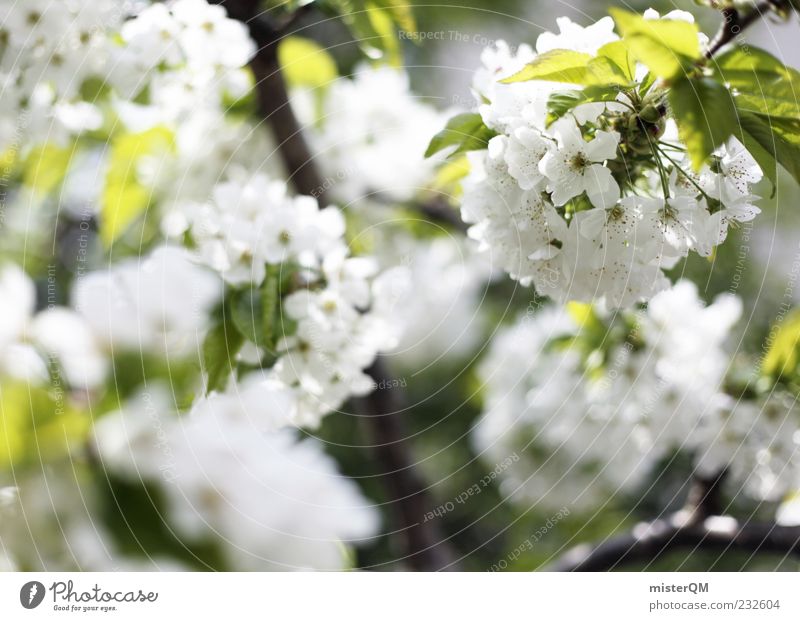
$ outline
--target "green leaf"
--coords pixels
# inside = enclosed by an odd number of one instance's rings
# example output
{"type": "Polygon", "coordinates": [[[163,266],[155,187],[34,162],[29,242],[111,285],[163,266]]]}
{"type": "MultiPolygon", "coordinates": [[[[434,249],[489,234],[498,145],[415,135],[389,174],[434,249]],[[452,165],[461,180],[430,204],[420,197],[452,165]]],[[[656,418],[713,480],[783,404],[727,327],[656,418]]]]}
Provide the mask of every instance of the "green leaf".
{"type": "Polygon", "coordinates": [[[640,15],[613,7],[610,11],[624,40],[634,58],[646,65],[652,73],[661,78],[672,79],[683,76],[693,69],[701,54],[698,37],[699,30],[696,24],[683,21],[666,19],[652,20],[646,19],[640,15]]]}
{"type": "Polygon", "coordinates": [[[372,38],[377,44],[377,49],[379,49],[382,57],[386,59],[391,66],[398,67],[402,66],[402,55],[400,41],[397,35],[395,24],[390,13],[377,7],[369,1],[366,5],[366,17],[371,27],[374,34],[372,38]]]}
{"type": "Polygon", "coordinates": [[[597,55],[601,57],[605,57],[611,60],[620,70],[625,78],[629,81],[635,80],[635,60],[631,54],[627,44],[621,40],[610,43],[603,46],[598,50],[597,55]]]}
{"type": "Polygon", "coordinates": [[[585,77],[588,64],[593,58],[590,54],[568,50],[556,49],[537,56],[535,59],[518,72],[511,76],[501,80],[501,83],[510,83],[534,80],[543,80],[560,82],[579,83],[585,77]]]}
{"type": "MultiPolygon", "coordinates": [[[[791,98],[789,93],[786,97],[781,96],[780,89],[772,89],[767,93],[760,95],[739,94],[735,96],[737,107],[742,110],[758,114],[763,114],[776,118],[780,118],[800,120],[800,102],[791,98]]],[[[800,91],[796,94],[800,97],[800,91]]]]}
{"type": "Polygon", "coordinates": [[[66,455],[83,446],[91,425],[91,417],[84,411],[75,408],[63,393],[59,394],[25,383],[4,380],[0,390],[0,469],[10,470],[29,464],[41,467],[41,463],[66,455]]]}
{"type": "Polygon", "coordinates": [[[101,100],[108,98],[112,90],[111,86],[104,79],[94,76],[90,76],[83,81],[79,88],[80,97],[84,100],[92,103],[96,103],[101,100]]]}
{"type": "Polygon", "coordinates": [[[412,33],[416,32],[417,27],[411,3],[407,0],[373,0],[372,4],[389,14],[396,25],[405,32],[412,33]]]}
{"type": "Polygon", "coordinates": [[[268,265],[266,269],[266,275],[261,287],[261,295],[260,299],[262,310],[262,320],[261,327],[263,335],[263,346],[270,351],[274,351],[277,338],[277,331],[281,286],[281,272],[282,266],[268,265]]]}
{"type": "Polygon", "coordinates": [[[591,60],[588,65],[586,76],[582,84],[587,86],[598,85],[617,85],[626,86],[632,81],[628,75],[628,71],[619,66],[614,60],[609,57],[601,55],[591,60]]]}
{"type": "Polygon", "coordinates": [[[174,149],[174,136],[170,130],[162,126],[158,126],[140,133],[119,135],[113,141],[110,147],[109,161],[101,201],[100,237],[106,246],[110,246],[148,207],[152,191],[139,181],[137,169],[141,159],[146,156],[153,156],[166,154],[174,149]]]}
{"type": "Polygon", "coordinates": [[[207,378],[206,393],[224,389],[228,378],[235,369],[235,358],[244,341],[242,334],[228,315],[223,312],[223,317],[210,329],[203,343],[203,365],[207,378]]]}
{"type": "Polygon", "coordinates": [[[438,169],[432,184],[432,188],[436,191],[446,193],[446,195],[455,198],[461,197],[463,191],[460,182],[470,173],[470,164],[466,154],[462,154],[445,164],[438,169]]]}
{"type": "Polygon", "coordinates": [[[658,77],[649,71],[642,80],[638,88],[639,94],[642,97],[647,94],[655,83],[658,77]]]}
{"type": "Polygon", "coordinates": [[[328,52],[313,40],[296,36],[289,36],[281,40],[278,49],[278,59],[285,78],[290,87],[305,87],[315,89],[326,87],[338,77],[336,63],[328,52]]]}
{"type": "Polygon", "coordinates": [[[575,107],[584,103],[616,101],[618,95],[620,91],[617,86],[591,86],[581,90],[564,91],[553,93],[548,100],[547,107],[548,114],[546,121],[548,126],[563,116],[575,107]]]}
{"type": "Polygon", "coordinates": [[[783,80],[794,80],[799,75],[797,71],[786,66],[778,59],[763,49],[748,46],[747,48],[736,47],[715,57],[710,61],[716,74],[720,80],[738,89],[743,89],[747,92],[762,92],[766,89],[783,80]]]}
{"type": "Polygon", "coordinates": [[[230,315],[233,324],[245,339],[260,347],[271,351],[275,349],[277,316],[280,294],[280,276],[281,266],[269,265],[267,269],[267,274],[265,280],[259,288],[251,288],[236,292],[231,298],[230,305],[230,315]]]}
{"type": "Polygon", "coordinates": [[[778,123],[770,123],[770,119],[743,111],[739,115],[739,138],[761,167],[764,173],[774,184],[777,177],[776,164],[780,164],[800,184],[800,140],[800,136],[783,131],[778,123]]]}
{"type": "Polygon", "coordinates": [[[457,145],[451,156],[473,150],[485,149],[489,141],[497,133],[485,126],[481,117],[478,113],[464,113],[455,116],[449,120],[445,128],[433,137],[425,153],[426,158],[431,156],[448,147],[457,145]]]}
{"type": "Polygon", "coordinates": [[[25,159],[23,166],[23,184],[29,188],[41,193],[46,194],[50,192],[60,184],[67,172],[74,151],[72,147],[64,148],[48,143],[32,149],[25,159]]]}
{"type": "Polygon", "coordinates": [[[736,48],[725,53],[715,60],[714,77],[727,86],[732,88],[739,108],[750,112],[767,114],[773,117],[782,117],[800,119],[800,72],[786,66],[779,60],[767,52],[756,48],[736,48]]]}
{"type": "Polygon", "coordinates": [[[248,288],[233,295],[230,302],[230,314],[232,323],[245,339],[259,346],[263,346],[265,342],[262,319],[263,309],[260,292],[257,288],[248,288]]]}
{"type": "Polygon", "coordinates": [[[613,84],[626,85],[629,81],[624,70],[615,63],[610,57],[604,56],[594,57],[588,54],[569,50],[556,49],[542,54],[515,74],[502,80],[501,83],[511,83],[535,80],[577,84],[584,85],[613,84]]]}
{"type": "Polygon", "coordinates": [[[787,316],[778,329],[774,336],[770,346],[762,361],[761,370],[762,374],[775,379],[797,376],[800,359],[800,310],[795,309],[787,316]]]}
{"type": "Polygon", "coordinates": [[[669,101],[679,132],[680,138],[686,145],[693,167],[698,171],[716,148],[722,144],[735,130],[738,125],[737,113],[732,96],[724,86],[710,78],[684,79],[675,82],[669,92],[669,101]]]}
{"type": "Polygon", "coordinates": [[[411,33],[415,32],[416,24],[410,3],[404,0],[328,0],[320,3],[323,8],[327,7],[340,15],[356,40],[357,44],[368,57],[376,60],[386,58],[393,66],[400,66],[402,62],[400,39],[396,30],[401,29],[411,33]]]}

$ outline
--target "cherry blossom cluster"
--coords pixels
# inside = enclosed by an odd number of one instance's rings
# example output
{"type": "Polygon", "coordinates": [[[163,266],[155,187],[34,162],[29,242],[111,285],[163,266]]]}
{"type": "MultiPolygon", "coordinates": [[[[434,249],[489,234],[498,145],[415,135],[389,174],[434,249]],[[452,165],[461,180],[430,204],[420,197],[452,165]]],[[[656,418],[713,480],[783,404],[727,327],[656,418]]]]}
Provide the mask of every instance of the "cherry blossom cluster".
{"type": "Polygon", "coordinates": [[[70,135],[89,129],[97,129],[102,122],[102,115],[96,106],[81,95],[81,88],[88,79],[106,74],[113,62],[114,48],[111,36],[121,25],[123,18],[119,4],[110,0],[99,0],[95,2],[50,2],[46,0],[21,1],[5,0],[0,5],[0,78],[3,94],[0,110],[0,152],[19,149],[24,144],[40,144],[46,142],[65,142],[70,135]]]}
{"type": "Polygon", "coordinates": [[[210,313],[222,295],[222,288],[217,276],[194,263],[192,253],[178,246],[162,245],[143,257],[126,259],[113,264],[106,269],[89,272],[76,282],[73,293],[73,306],[81,315],[107,355],[124,352],[151,353],[170,360],[177,361],[198,352],[209,325],[210,313]]]}
{"type": "Polygon", "coordinates": [[[108,370],[108,361],[90,327],[79,314],[66,307],[54,305],[36,313],[36,291],[32,280],[15,264],[9,263],[0,266],[0,377],[15,381],[22,381],[36,385],[46,385],[53,375],[62,376],[66,386],[78,391],[95,389],[105,381],[108,370]]]}
{"type": "Polygon", "coordinates": [[[226,542],[223,550],[229,566],[244,570],[338,570],[347,568],[341,545],[356,543],[377,533],[378,512],[363,498],[353,482],[338,475],[333,460],[324,453],[321,444],[312,439],[297,441],[289,431],[264,435],[255,434],[248,420],[229,417],[215,409],[197,408],[183,417],[174,416],[171,393],[163,386],[156,386],[129,401],[122,410],[104,417],[95,428],[94,439],[101,462],[109,471],[133,481],[143,479],[162,482],[170,523],[189,541],[202,542],[212,536],[226,542]],[[153,425],[154,415],[162,424],[153,425]]]}
{"type": "MultiPolygon", "coordinates": [[[[637,102],[621,91],[614,101],[582,103],[554,119],[548,104],[552,95],[568,90],[576,91],[576,85],[544,81],[502,82],[545,53],[566,49],[595,56],[600,48],[619,40],[610,17],[584,28],[563,17],[559,21],[560,33],[542,33],[534,49],[524,44],[514,51],[503,41],[484,51],[473,85],[482,121],[494,133],[485,150],[470,152],[471,172],[465,183],[461,210],[464,221],[473,225],[469,234],[514,278],[557,300],[604,301],[608,307],[626,307],[649,298],[669,285],[664,272],[692,251],[707,257],[726,238],[729,226],[752,219],[758,212],[751,186],[762,178],[762,172],[748,151],[734,138],[730,138],[700,171],[693,170],[667,106],[653,88],[637,102]]],[[[664,18],[692,20],[692,15],[677,10],[664,18]]],[[[636,80],[645,80],[646,68],[637,65],[636,80]]],[[[645,18],[659,19],[658,13],[647,11],[645,18]]]]}
{"type": "Polygon", "coordinates": [[[161,123],[170,124],[200,108],[221,107],[226,96],[232,101],[244,95],[250,87],[249,75],[242,69],[256,50],[243,24],[227,18],[224,8],[199,0],[180,0],[148,6],[132,17],[125,12],[133,6],[108,0],[94,2],[33,0],[22,2],[7,0],[0,5],[0,78],[4,87],[0,115],[0,151],[51,143],[66,146],[70,140],[88,131],[100,130],[105,123],[120,120],[127,126],[136,129],[161,123]]]}
{"type": "Polygon", "coordinates": [[[727,394],[725,382],[732,360],[725,348],[726,338],[742,312],[739,298],[724,294],[707,307],[699,299],[694,284],[680,280],[675,286],[654,296],[645,311],[612,314],[576,302],[565,309],[548,307],[509,326],[495,340],[479,372],[485,388],[484,414],[473,435],[476,448],[491,463],[515,452],[524,458],[505,474],[504,493],[525,502],[589,509],[615,496],[637,491],[659,462],[679,450],[692,454],[701,473],[716,474],[727,468],[730,477],[755,498],[778,500],[800,482],[800,437],[796,434],[798,411],[793,398],[776,391],[754,399],[727,394]]]}
{"type": "Polygon", "coordinates": [[[316,119],[306,93],[298,92],[292,93],[322,167],[322,173],[330,187],[325,188],[340,202],[349,205],[365,201],[408,201],[427,186],[434,173],[435,160],[425,160],[424,155],[428,140],[442,125],[445,115],[424,99],[411,91],[408,74],[399,69],[387,66],[379,67],[359,65],[351,79],[341,78],[330,84],[325,91],[320,118],[316,119]]]}
{"type": "MultiPolygon", "coordinates": [[[[316,426],[322,416],[339,407],[349,396],[362,395],[371,390],[372,382],[364,372],[378,353],[397,344],[397,328],[391,312],[406,288],[405,271],[401,268],[379,273],[378,263],[370,257],[351,257],[344,241],[345,223],[341,212],[335,207],[320,209],[314,197],[289,195],[285,183],[257,174],[250,178],[217,184],[208,203],[188,203],[184,209],[185,219],[199,260],[217,272],[232,286],[262,286],[268,271],[278,280],[290,283],[281,300],[281,311],[286,320],[274,344],[278,357],[259,385],[270,391],[280,386],[292,392],[292,405],[285,410],[282,420],[272,419],[271,427],[285,425],[316,426]]],[[[254,346],[249,353],[252,362],[259,362],[265,352],[254,346]]],[[[248,392],[254,396],[256,406],[259,399],[257,393],[248,392]]]]}

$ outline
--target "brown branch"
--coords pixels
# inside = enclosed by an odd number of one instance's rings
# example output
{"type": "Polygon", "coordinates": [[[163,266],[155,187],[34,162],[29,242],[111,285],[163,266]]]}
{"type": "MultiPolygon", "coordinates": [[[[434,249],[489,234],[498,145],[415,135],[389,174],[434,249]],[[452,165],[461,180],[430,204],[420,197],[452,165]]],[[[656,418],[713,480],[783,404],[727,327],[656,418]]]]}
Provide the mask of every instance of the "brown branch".
{"type": "Polygon", "coordinates": [[[461,219],[458,208],[449,203],[444,196],[436,196],[431,199],[400,203],[383,198],[377,193],[371,196],[379,206],[388,208],[401,207],[411,212],[416,212],[431,222],[465,234],[470,226],[461,219]]]}
{"type": "Polygon", "coordinates": [[[718,31],[711,41],[705,53],[705,58],[710,59],[722,48],[739,37],[744,30],[768,14],[783,7],[787,3],[780,0],[762,0],[746,13],[742,14],[735,8],[722,9],[723,21],[718,31]]]}
{"type": "Polygon", "coordinates": [[[792,555],[800,558],[800,526],[780,526],[774,523],[741,522],[729,516],[720,516],[719,488],[724,477],[722,473],[707,479],[695,479],[689,493],[686,506],[668,518],[637,525],[631,533],[615,537],[596,545],[581,544],[565,554],[547,569],[554,571],[607,571],[638,562],[652,562],[666,554],[683,549],[720,552],[735,551],[754,553],[773,553],[785,556],[792,555]]]}
{"type": "MultiPolygon", "coordinates": [[[[382,477],[392,501],[397,503],[400,523],[398,531],[403,539],[403,553],[413,570],[434,571],[455,567],[455,558],[445,538],[434,523],[423,521],[425,514],[434,508],[425,484],[417,472],[406,443],[401,419],[403,407],[401,392],[394,388],[382,388],[357,401],[356,405],[364,414],[374,439],[374,448],[384,470],[382,477]]],[[[212,0],[225,6],[229,16],[246,24],[259,49],[250,66],[256,79],[259,111],[272,130],[290,179],[299,193],[316,196],[324,206],[326,199],[324,195],[325,186],[290,103],[285,83],[277,57],[277,47],[282,37],[289,33],[301,11],[308,10],[312,5],[306,5],[276,28],[260,13],[259,0],[212,0]]],[[[377,386],[392,386],[391,378],[381,360],[377,360],[369,371],[377,386]]]]}
{"type": "Polygon", "coordinates": [[[412,568],[419,571],[451,570],[456,568],[456,556],[434,521],[425,521],[426,514],[435,508],[435,503],[427,492],[424,480],[418,475],[413,457],[404,438],[409,437],[401,418],[406,410],[402,393],[398,388],[392,386],[392,377],[383,361],[379,359],[367,371],[379,387],[368,395],[356,401],[356,409],[363,415],[367,427],[374,442],[373,450],[384,471],[381,475],[392,504],[397,504],[397,528],[403,537],[403,558],[412,568]]]}
{"type": "Polygon", "coordinates": [[[578,546],[566,554],[548,569],[555,571],[609,571],[630,563],[654,561],[667,553],[683,549],[707,551],[737,551],[753,553],[771,553],[800,557],[800,527],[779,526],[773,523],[748,523],[740,524],[731,517],[709,517],[702,523],[688,528],[674,524],[672,520],[658,520],[637,526],[634,533],[614,538],[595,546],[578,546]]]}
{"type": "Polygon", "coordinates": [[[253,0],[210,0],[226,7],[229,16],[246,24],[258,48],[257,53],[249,65],[255,77],[259,113],[268,125],[275,139],[288,176],[299,193],[317,197],[322,205],[326,205],[325,186],[304,136],[303,130],[292,109],[285,81],[278,60],[278,44],[291,30],[299,18],[312,8],[311,4],[303,6],[278,26],[272,25],[259,7],[260,2],[253,0]]]}
{"type": "Polygon", "coordinates": [[[460,232],[466,232],[469,227],[462,219],[458,210],[451,205],[446,200],[440,199],[436,199],[426,202],[416,203],[411,205],[411,209],[416,210],[430,221],[441,224],[460,232]]]}

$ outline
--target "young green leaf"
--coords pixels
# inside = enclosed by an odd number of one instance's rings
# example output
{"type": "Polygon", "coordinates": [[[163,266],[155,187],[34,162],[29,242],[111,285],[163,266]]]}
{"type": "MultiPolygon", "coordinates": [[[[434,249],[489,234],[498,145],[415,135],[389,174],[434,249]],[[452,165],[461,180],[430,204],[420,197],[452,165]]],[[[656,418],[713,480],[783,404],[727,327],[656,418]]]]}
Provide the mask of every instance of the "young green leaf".
{"type": "Polygon", "coordinates": [[[715,62],[713,76],[720,82],[733,89],[737,104],[740,109],[755,113],[767,114],[772,117],[783,117],[793,119],[800,119],[800,72],[786,66],[779,60],[767,52],[756,48],[736,48],[721,55],[715,62]]]}
{"type": "Polygon", "coordinates": [[[667,79],[674,79],[682,76],[689,72],[701,58],[701,53],[698,36],[699,31],[696,24],[679,20],[664,19],[654,20],[646,19],[640,15],[613,7],[610,11],[622,36],[624,41],[634,58],[645,64],[654,75],[667,79]]]}
{"type": "Polygon", "coordinates": [[[449,196],[456,198],[460,197],[463,191],[461,185],[461,181],[470,173],[470,163],[466,154],[462,154],[443,165],[438,169],[432,184],[432,189],[445,193],[449,196]]]}
{"type": "Polygon", "coordinates": [[[497,134],[485,125],[480,115],[476,113],[462,113],[450,119],[445,128],[433,137],[425,153],[426,158],[431,156],[448,147],[456,145],[457,147],[451,154],[451,156],[473,150],[478,150],[486,148],[488,141],[497,134]]]}
{"type": "Polygon", "coordinates": [[[368,57],[375,60],[385,58],[393,65],[398,66],[402,63],[400,41],[396,32],[398,28],[410,33],[416,32],[416,24],[410,4],[404,0],[327,0],[319,4],[338,13],[350,30],[358,45],[368,57]]]}
{"type": "Polygon", "coordinates": [[[23,184],[27,187],[43,194],[49,193],[59,185],[68,171],[74,147],[60,147],[50,142],[33,149],[27,156],[23,164],[23,184]]]}
{"type": "Polygon", "coordinates": [[[244,341],[244,337],[226,314],[210,329],[203,343],[203,363],[207,378],[206,392],[209,393],[215,390],[220,390],[224,388],[228,378],[235,368],[235,358],[244,341]]]}
{"type": "Polygon", "coordinates": [[[682,141],[686,144],[693,167],[698,171],[716,148],[722,144],[735,130],[738,125],[737,113],[732,96],[724,86],[710,78],[688,79],[684,78],[675,82],[669,92],[669,101],[682,141]]]}
{"type": "Polygon", "coordinates": [[[137,169],[140,159],[145,156],[169,153],[174,147],[174,136],[169,129],[160,126],[135,134],[121,134],[112,143],[105,183],[101,199],[100,239],[109,247],[148,207],[151,191],[140,182],[137,169]]]}
{"type": "Polygon", "coordinates": [[[373,4],[390,15],[393,21],[399,28],[408,33],[414,33],[417,28],[416,22],[411,5],[408,0],[373,0],[371,4],[373,4]]]}
{"type": "Polygon", "coordinates": [[[600,48],[597,53],[598,57],[605,57],[611,60],[621,71],[625,78],[630,81],[635,80],[635,60],[632,56],[626,42],[619,40],[605,45],[600,48]]]}
{"type": "Polygon", "coordinates": [[[91,417],[86,410],[78,409],[68,400],[56,398],[52,391],[20,381],[4,379],[0,397],[0,411],[2,415],[2,425],[0,429],[0,468],[10,471],[14,468],[37,463],[41,467],[41,459],[55,459],[68,455],[84,446],[91,426],[91,417]]]}
{"type": "Polygon", "coordinates": [[[511,83],[535,80],[587,85],[614,84],[624,85],[630,81],[624,70],[620,67],[609,56],[602,56],[594,57],[585,53],[568,50],[556,49],[540,55],[517,73],[502,80],[501,83],[511,83]]]}
{"type": "Polygon", "coordinates": [[[577,106],[585,103],[600,102],[607,102],[616,101],[618,95],[620,91],[617,86],[609,85],[611,86],[590,86],[580,90],[564,91],[553,93],[548,100],[547,107],[547,116],[546,123],[548,126],[563,116],[568,112],[577,106]]]}
{"type": "Polygon", "coordinates": [[[275,349],[275,344],[277,340],[278,336],[276,327],[278,323],[281,283],[281,266],[272,265],[268,265],[265,279],[261,286],[261,297],[260,299],[262,311],[261,322],[261,328],[263,335],[263,346],[271,351],[275,349]]]}
{"type": "MultiPolygon", "coordinates": [[[[743,110],[759,114],[762,114],[777,118],[800,120],[800,102],[794,100],[790,96],[781,96],[779,89],[773,89],[762,95],[742,94],[737,94],[735,97],[738,107],[743,110]]],[[[799,91],[796,95],[800,95],[799,91]]]]}
{"type": "Polygon", "coordinates": [[[245,339],[259,346],[265,345],[262,317],[264,313],[260,291],[255,288],[249,288],[233,294],[230,299],[230,317],[233,325],[245,339]]]}
{"type": "Polygon", "coordinates": [[[278,57],[282,72],[290,87],[324,88],[338,77],[336,63],[328,52],[313,40],[296,36],[290,36],[282,39],[278,47],[278,57]]]}
{"type": "Polygon", "coordinates": [[[796,309],[783,321],[773,339],[770,347],[763,359],[761,367],[762,374],[776,380],[783,377],[797,376],[800,359],[800,311],[796,309]]]}
{"type": "Polygon", "coordinates": [[[715,57],[711,61],[715,73],[720,80],[733,87],[749,92],[761,92],[784,80],[796,80],[800,74],[795,70],[788,67],[770,53],[762,49],[748,46],[748,48],[736,47],[715,57]]]}
{"type": "Polygon", "coordinates": [[[800,137],[781,129],[780,125],[767,118],[744,111],[739,111],[739,129],[738,136],[744,145],[757,161],[764,173],[775,184],[777,175],[776,164],[780,164],[800,184],[800,137]]]}
{"type": "Polygon", "coordinates": [[[582,83],[589,63],[593,57],[589,54],[570,50],[556,49],[540,55],[518,72],[511,76],[501,80],[501,83],[510,83],[537,80],[574,83],[582,83]]]}

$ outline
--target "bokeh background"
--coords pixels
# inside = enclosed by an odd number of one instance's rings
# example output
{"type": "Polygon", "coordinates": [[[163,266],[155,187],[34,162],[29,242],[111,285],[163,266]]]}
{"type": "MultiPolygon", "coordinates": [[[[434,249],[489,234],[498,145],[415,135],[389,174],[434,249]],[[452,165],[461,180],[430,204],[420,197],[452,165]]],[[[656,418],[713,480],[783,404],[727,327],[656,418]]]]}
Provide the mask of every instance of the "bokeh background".
{"type": "MultiPolygon", "coordinates": [[[[381,250],[382,260],[409,267],[420,293],[417,303],[407,299],[402,313],[411,318],[402,347],[383,357],[392,384],[376,390],[402,392],[403,446],[425,483],[436,515],[419,514],[418,521],[433,520],[457,553],[463,569],[476,571],[541,570],[576,544],[598,541],[679,509],[685,500],[693,470],[689,457],[672,455],[637,489],[615,494],[594,510],[577,511],[509,501],[510,489],[501,476],[490,476],[499,464],[476,451],[472,433],[485,405],[478,370],[496,333],[522,318],[535,318],[549,303],[505,276],[467,250],[457,229],[426,218],[410,206],[382,211],[371,196],[355,197],[344,208],[358,216],[359,226],[350,239],[354,249],[381,250]],[[465,498],[464,493],[489,476],[489,483],[465,498]]],[[[484,48],[501,38],[511,45],[533,44],[544,30],[553,30],[560,15],[585,25],[606,15],[610,5],[641,11],[652,6],[663,13],[678,8],[694,12],[706,34],[716,31],[720,13],[690,2],[619,2],[522,0],[413,2],[419,32],[442,35],[417,41],[401,40],[402,66],[419,101],[440,111],[441,116],[475,108],[470,84],[484,48]]],[[[785,174],[776,188],[761,184],[760,216],[734,230],[710,260],[693,254],[670,271],[670,279],[691,279],[707,304],[725,292],[741,297],[744,310],[731,338],[743,368],[754,364],[763,353],[765,340],[780,313],[800,303],[795,284],[800,267],[800,188],[785,174]]],[[[128,558],[174,560],[176,569],[230,569],[213,543],[187,546],[165,522],[159,490],[109,474],[85,478],[70,475],[68,464],[39,462],[26,466],[44,473],[43,481],[66,474],[71,484],[42,495],[43,513],[63,501],[65,505],[88,488],[100,502],[91,517],[106,528],[119,554],[128,558]]],[[[319,429],[299,432],[319,440],[344,474],[352,478],[380,512],[383,533],[355,549],[348,565],[365,569],[400,570],[409,568],[397,538],[401,508],[386,488],[387,463],[382,459],[368,421],[355,403],[347,403],[342,410],[324,418],[319,429]]],[[[6,256],[26,256],[26,269],[34,275],[41,304],[68,302],[70,290],[53,283],[68,282],[80,267],[74,258],[81,255],[101,266],[104,259],[94,229],[88,235],[69,192],[63,192],[60,204],[41,207],[50,215],[61,212],[50,257],[28,233],[35,229],[26,218],[7,219],[0,243],[6,256]]],[[[799,570],[799,561],[779,556],[694,551],[675,553],[647,564],[626,565],[626,570],[799,570]]],[[[343,22],[311,12],[294,25],[297,35],[314,40],[332,56],[341,76],[351,75],[366,61],[343,22]]],[[[763,22],[744,33],[745,42],[767,49],[790,66],[800,67],[799,24],[794,20],[786,24],[763,22]]],[[[129,393],[149,376],[170,376],[173,397],[185,401],[189,379],[155,367],[146,368],[137,357],[118,361],[114,398],[129,393]]],[[[741,515],[772,520],[776,509],[739,495],[725,498],[741,515]]],[[[302,88],[291,91],[291,101],[311,136],[316,131],[308,112],[316,104],[302,88]]],[[[566,498],[578,494],[580,483],[565,477],[557,482],[566,498]]],[[[0,498],[0,533],[6,543],[19,532],[4,529],[3,512],[11,505],[0,498]]],[[[85,185],[95,182],[91,177],[78,180],[75,194],[88,201],[85,185]]],[[[143,225],[140,240],[153,240],[153,222],[143,225]]],[[[364,172],[348,168],[343,176],[357,180],[364,172]]],[[[270,172],[280,167],[266,158],[261,164],[270,172]]],[[[34,547],[40,533],[26,532],[34,547]]],[[[91,464],[95,454],[81,456],[91,464]]],[[[174,567],[162,560],[161,569],[174,567]]]]}

